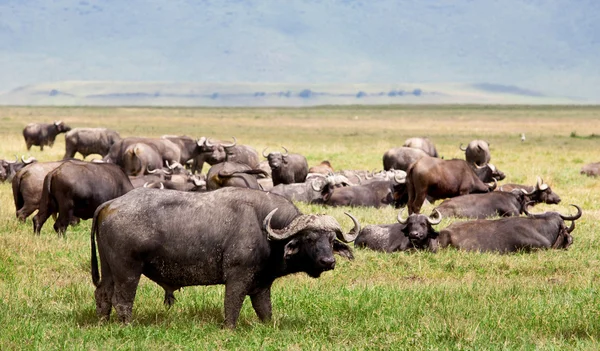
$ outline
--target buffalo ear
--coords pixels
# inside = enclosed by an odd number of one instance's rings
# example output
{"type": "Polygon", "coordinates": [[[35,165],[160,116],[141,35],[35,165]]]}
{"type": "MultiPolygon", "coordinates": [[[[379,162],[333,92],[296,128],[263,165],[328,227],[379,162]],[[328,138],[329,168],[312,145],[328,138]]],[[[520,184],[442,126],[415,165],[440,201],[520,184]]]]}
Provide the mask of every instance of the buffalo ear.
{"type": "Polygon", "coordinates": [[[300,244],[298,239],[294,238],[287,243],[284,248],[284,259],[288,259],[299,252],[300,244]]]}
{"type": "Polygon", "coordinates": [[[343,257],[347,258],[347,259],[351,260],[355,259],[351,248],[347,245],[337,240],[333,240],[333,252],[338,254],[343,257]]]}

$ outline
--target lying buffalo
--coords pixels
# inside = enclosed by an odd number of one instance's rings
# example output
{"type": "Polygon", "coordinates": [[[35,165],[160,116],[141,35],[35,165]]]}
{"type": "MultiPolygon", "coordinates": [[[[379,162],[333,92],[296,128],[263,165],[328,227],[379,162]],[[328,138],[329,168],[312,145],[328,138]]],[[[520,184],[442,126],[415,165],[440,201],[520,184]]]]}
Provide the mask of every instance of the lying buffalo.
{"type": "Polygon", "coordinates": [[[29,123],[23,130],[23,135],[28,151],[33,145],[40,146],[40,150],[43,151],[44,146],[48,145],[48,146],[52,147],[54,143],[55,139],[58,134],[67,132],[72,129],[62,121],[58,121],[51,124],[39,123],[29,123]]]}
{"type": "Polygon", "coordinates": [[[352,242],[360,230],[359,222],[349,214],[355,225],[347,235],[343,233],[339,224],[333,217],[325,215],[304,215],[289,201],[280,196],[249,189],[226,188],[206,193],[179,193],[174,197],[172,190],[136,189],[121,197],[103,204],[95,213],[91,234],[91,263],[98,317],[108,320],[113,306],[120,320],[126,323],[131,320],[132,308],[139,280],[142,274],[158,284],[165,290],[165,303],[171,305],[175,299],[172,292],[184,286],[225,284],[225,327],[235,327],[245,297],[249,294],[254,310],[262,322],[271,319],[271,287],[275,279],[293,273],[304,272],[315,278],[335,267],[334,251],[348,258],[353,258],[351,249],[343,242],[352,242]],[[96,239],[101,263],[102,280],[99,273],[96,252],[96,239]]]}
{"type": "Polygon", "coordinates": [[[448,217],[476,218],[480,219],[498,216],[503,217],[518,216],[526,211],[526,206],[534,202],[530,199],[535,196],[535,191],[528,193],[524,190],[520,189],[515,189],[511,192],[501,191],[495,191],[487,193],[477,194],[468,194],[455,197],[445,200],[436,208],[443,216],[448,217]]]}
{"type": "Polygon", "coordinates": [[[508,253],[523,250],[568,248],[573,240],[571,234],[575,226],[575,221],[581,217],[582,213],[580,206],[573,205],[578,211],[576,215],[570,216],[562,215],[556,212],[547,212],[539,214],[530,214],[526,217],[512,217],[494,220],[486,220],[482,219],[473,221],[454,223],[440,231],[439,246],[444,247],[450,246],[464,250],[471,251],[508,253]],[[573,221],[570,227],[566,227],[564,220],[573,221]]]}
{"type": "Polygon", "coordinates": [[[472,140],[465,149],[460,143],[459,149],[465,152],[465,158],[468,163],[481,166],[489,163],[491,159],[491,155],[489,149],[489,143],[483,140],[472,140]]]}
{"type": "Polygon", "coordinates": [[[392,178],[385,180],[374,179],[359,185],[353,186],[336,188],[330,193],[324,195],[324,204],[331,206],[363,206],[379,208],[384,206],[393,205],[400,208],[403,204],[399,202],[406,190],[405,178],[406,172],[402,174],[398,173],[392,178]]]}
{"type": "Polygon", "coordinates": [[[600,175],[600,162],[595,162],[597,163],[592,163],[584,165],[581,170],[580,173],[592,177],[596,177],[600,175]]]}
{"type": "Polygon", "coordinates": [[[491,185],[483,182],[473,170],[466,161],[456,159],[450,160],[446,160],[430,157],[423,157],[413,164],[410,168],[407,174],[406,186],[408,193],[408,205],[409,213],[419,213],[424,202],[427,196],[434,201],[440,199],[473,193],[483,193],[491,191],[496,188],[497,182],[491,185]]]}
{"type": "Polygon", "coordinates": [[[245,164],[234,162],[223,162],[214,165],[209,170],[207,174],[206,186],[207,190],[214,190],[225,187],[237,187],[255,189],[261,189],[256,176],[261,175],[265,176],[267,173],[260,169],[253,169],[245,164]]]}
{"type": "Polygon", "coordinates": [[[107,155],[112,145],[121,139],[119,134],[115,131],[104,128],[74,128],[65,134],[66,151],[63,159],[73,158],[78,151],[84,158],[91,154],[98,154],[103,157],[107,155]]]}
{"type": "Polygon", "coordinates": [[[555,204],[560,203],[561,199],[559,195],[552,190],[551,187],[542,180],[541,177],[537,177],[536,185],[533,186],[514,184],[511,183],[502,185],[495,190],[500,191],[507,191],[509,192],[515,189],[522,189],[526,192],[531,194],[529,196],[534,205],[538,203],[555,204]]]}
{"type": "Polygon", "coordinates": [[[356,247],[365,247],[373,250],[385,252],[406,251],[412,249],[428,249],[433,252],[437,252],[437,241],[438,233],[432,226],[439,224],[442,220],[442,216],[439,212],[435,212],[437,216],[433,218],[420,214],[412,214],[406,218],[402,218],[402,212],[400,212],[397,218],[398,224],[376,225],[370,225],[361,230],[354,243],[356,247]]]}
{"type": "Polygon", "coordinates": [[[12,180],[12,185],[13,197],[16,210],[16,216],[19,221],[25,222],[26,218],[30,216],[34,212],[39,209],[40,201],[42,195],[44,179],[49,172],[61,165],[64,161],[56,162],[38,162],[30,165],[20,170],[12,180]]]}
{"type": "Polygon", "coordinates": [[[100,204],[120,196],[134,189],[129,179],[118,166],[108,163],[92,163],[72,160],[68,160],[47,174],[44,180],[39,210],[33,219],[34,233],[39,235],[44,224],[51,215],[58,213],[58,217],[54,225],[54,230],[58,233],[64,235],[67,227],[75,217],[85,219],[92,218],[95,210],[100,204]]]}

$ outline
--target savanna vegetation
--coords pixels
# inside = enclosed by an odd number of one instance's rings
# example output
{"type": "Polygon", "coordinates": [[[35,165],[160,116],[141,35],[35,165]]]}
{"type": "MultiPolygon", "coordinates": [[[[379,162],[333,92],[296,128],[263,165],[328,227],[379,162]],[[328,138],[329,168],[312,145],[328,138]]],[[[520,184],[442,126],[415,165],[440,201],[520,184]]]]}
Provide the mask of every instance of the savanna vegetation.
{"type": "MultiPolygon", "coordinates": [[[[490,142],[493,163],[508,175],[505,181],[533,185],[539,175],[564,199],[559,206],[539,205],[533,211],[556,210],[567,213],[572,202],[585,210],[573,233],[574,241],[569,250],[551,250],[507,255],[468,253],[445,248],[436,254],[425,252],[386,254],[356,249],[354,262],[338,257],[336,268],[315,280],[300,274],[276,280],[273,289],[273,320],[265,325],[259,322],[247,298],[235,331],[222,329],[224,286],[188,287],[176,293],[177,302],[170,310],[163,307],[163,289],[142,277],[134,307],[133,322],[126,326],[114,321],[101,324],[95,314],[94,288],[90,276],[90,220],[68,229],[66,238],[58,238],[49,220],[39,237],[33,236],[31,217],[25,225],[16,221],[10,183],[0,184],[0,349],[139,349],[150,350],[209,349],[263,349],[286,350],[328,349],[600,349],[600,245],[597,232],[600,215],[600,180],[578,174],[582,164],[600,161],[599,143],[600,127],[600,107],[546,106],[537,107],[515,106],[353,106],[290,109],[198,108],[54,108],[0,107],[0,159],[27,153],[21,132],[26,123],[62,120],[72,127],[104,126],[118,130],[122,136],[159,136],[167,133],[206,136],[226,140],[232,136],[256,149],[284,147],[307,156],[311,166],[327,158],[336,169],[381,169],[383,152],[413,136],[429,136],[446,159],[464,157],[458,146],[478,137],[490,142]]],[[[363,224],[394,223],[397,213],[396,209],[334,208],[297,204],[306,213],[327,213],[336,217],[346,231],[352,225],[342,211],[351,211],[363,224]]],[[[41,152],[34,146],[30,154],[42,161],[60,159],[64,153],[64,137],[60,134],[53,148],[41,152]]],[[[438,230],[455,220],[444,219],[438,230]]]]}

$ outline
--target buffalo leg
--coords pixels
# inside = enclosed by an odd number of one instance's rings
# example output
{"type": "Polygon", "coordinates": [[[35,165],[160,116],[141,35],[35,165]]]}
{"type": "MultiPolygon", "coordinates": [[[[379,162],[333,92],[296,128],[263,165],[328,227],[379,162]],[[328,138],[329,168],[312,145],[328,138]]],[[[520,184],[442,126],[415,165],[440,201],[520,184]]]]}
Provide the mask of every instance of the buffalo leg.
{"type": "Polygon", "coordinates": [[[409,208],[409,214],[418,213],[416,214],[420,213],[421,208],[425,200],[426,194],[415,192],[415,196],[411,205],[409,208]]]}
{"type": "Polygon", "coordinates": [[[131,321],[132,314],[132,310],[138,284],[141,276],[142,270],[141,266],[133,269],[130,265],[126,264],[121,268],[126,270],[129,274],[127,276],[119,277],[115,276],[114,278],[115,282],[114,293],[112,297],[112,304],[114,307],[121,322],[127,324],[131,321]]]}
{"type": "Polygon", "coordinates": [[[16,216],[19,221],[24,222],[26,221],[26,218],[30,216],[37,209],[36,207],[29,204],[25,203],[25,205],[16,211],[16,216]]]}
{"type": "Polygon", "coordinates": [[[98,286],[95,291],[96,307],[96,312],[98,317],[103,321],[107,321],[109,320],[112,308],[112,304],[111,300],[114,293],[114,282],[112,278],[111,274],[109,270],[103,266],[102,273],[102,278],[98,286]]]}
{"type": "Polygon", "coordinates": [[[47,220],[49,216],[46,212],[38,211],[38,213],[34,216],[33,221],[34,233],[38,235],[40,235],[41,229],[47,220]]]}
{"type": "Polygon", "coordinates": [[[251,301],[254,309],[257,315],[261,321],[265,322],[270,320],[272,316],[272,307],[271,300],[270,287],[266,288],[267,289],[262,290],[257,293],[250,296],[251,301]]]}
{"type": "Polygon", "coordinates": [[[232,329],[235,328],[243,303],[248,291],[248,285],[245,281],[236,279],[238,277],[234,277],[226,282],[225,293],[225,327],[232,329]]]}
{"type": "Polygon", "coordinates": [[[59,215],[54,224],[54,229],[59,235],[64,236],[67,228],[73,217],[73,209],[72,204],[68,203],[59,209],[59,215]]]}

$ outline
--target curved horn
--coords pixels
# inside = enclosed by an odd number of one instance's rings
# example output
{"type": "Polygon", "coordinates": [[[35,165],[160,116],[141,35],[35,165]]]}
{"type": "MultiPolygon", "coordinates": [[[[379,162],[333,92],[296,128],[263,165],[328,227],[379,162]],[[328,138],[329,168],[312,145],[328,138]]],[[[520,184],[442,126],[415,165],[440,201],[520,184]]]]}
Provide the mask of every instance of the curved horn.
{"type": "Polygon", "coordinates": [[[492,179],[494,183],[493,185],[488,184],[489,190],[490,191],[491,191],[495,190],[497,186],[497,182],[496,178],[492,178],[492,179]]]}
{"type": "Polygon", "coordinates": [[[11,161],[5,160],[6,163],[13,164],[17,162],[18,162],[18,157],[19,156],[15,155],[15,161],[11,161]]]}
{"type": "Polygon", "coordinates": [[[147,166],[147,169],[146,169],[149,174],[154,174],[158,172],[158,170],[157,169],[151,170],[150,171],[150,166],[147,166]]]}
{"type": "Polygon", "coordinates": [[[313,190],[318,192],[322,191],[322,190],[324,186],[319,187],[319,186],[314,183],[316,183],[314,180],[312,183],[311,181],[311,186],[313,190]]]}
{"type": "Polygon", "coordinates": [[[400,184],[401,183],[405,183],[406,181],[406,173],[403,174],[405,175],[401,175],[401,173],[397,172],[394,173],[394,178],[395,182],[400,184]]]}
{"type": "Polygon", "coordinates": [[[569,220],[574,221],[580,218],[582,214],[582,210],[579,206],[572,204],[570,205],[573,206],[578,210],[577,214],[576,214],[572,216],[567,216],[560,214],[559,214],[562,219],[565,220],[569,220]]]}
{"type": "Polygon", "coordinates": [[[165,163],[167,167],[168,168],[172,170],[174,167],[175,166],[170,165],[168,160],[165,160],[165,163]]]}
{"type": "Polygon", "coordinates": [[[532,216],[532,214],[526,209],[530,206],[532,206],[536,203],[533,201],[528,201],[523,205],[523,209],[522,210],[525,215],[529,217],[530,216],[532,216]]]}
{"type": "Polygon", "coordinates": [[[201,138],[196,140],[197,145],[201,147],[204,146],[205,143],[207,139],[206,137],[201,137],[201,138]]]}
{"type": "Polygon", "coordinates": [[[209,138],[206,138],[206,139],[204,144],[208,147],[212,147],[215,145],[211,143],[209,138]]]}
{"type": "MultiPolygon", "coordinates": [[[[367,180],[369,180],[373,178],[375,177],[371,174],[370,174],[368,170],[367,170],[364,177],[366,181],[367,180]]],[[[358,177],[359,179],[361,178],[359,177],[358,177]]]]}
{"type": "Polygon", "coordinates": [[[237,140],[235,136],[231,137],[233,138],[233,143],[229,144],[222,144],[223,147],[226,148],[234,147],[237,143],[237,140]]]}
{"type": "Polygon", "coordinates": [[[206,182],[200,179],[198,179],[195,177],[193,177],[192,180],[193,184],[198,187],[200,187],[206,185],[206,182]]]}
{"type": "Polygon", "coordinates": [[[574,230],[575,226],[575,221],[572,221],[570,226],[567,228],[567,232],[570,233],[574,230]]]}
{"type": "Polygon", "coordinates": [[[62,120],[60,120],[53,123],[57,126],[62,124],[63,123],[62,120]]]}
{"type": "Polygon", "coordinates": [[[542,178],[538,176],[537,178],[536,187],[536,188],[542,191],[548,189],[548,185],[543,182],[542,178]]]}
{"type": "Polygon", "coordinates": [[[273,229],[270,224],[272,217],[279,208],[275,208],[265,217],[263,221],[263,225],[267,233],[267,240],[284,240],[294,235],[308,226],[309,222],[311,216],[305,215],[301,215],[295,218],[289,225],[282,229],[273,229]]]}
{"type": "Polygon", "coordinates": [[[404,210],[404,208],[400,210],[397,216],[397,220],[399,223],[404,225],[407,224],[408,218],[408,217],[405,219],[402,218],[402,214],[404,210]]]}
{"type": "Polygon", "coordinates": [[[536,191],[539,188],[535,187],[534,188],[533,190],[529,192],[526,190],[522,188],[520,188],[520,191],[524,194],[528,196],[533,195],[536,191]]]}
{"type": "Polygon", "coordinates": [[[24,164],[29,164],[36,160],[34,157],[30,157],[27,159],[25,159],[23,155],[22,155],[21,159],[24,164]]]}
{"type": "Polygon", "coordinates": [[[159,189],[164,189],[165,188],[163,182],[160,182],[160,186],[159,189]]]}
{"type": "Polygon", "coordinates": [[[148,188],[148,186],[150,182],[145,182],[143,186],[144,188],[148,188]]]}
{"type": "Polygon", "coordinates": [[[269,157],[268,156],[268,154],[265,154],[265,151],[269,148],[267,147],[266,146],[262,152],[262,156],[265,158],[269,157]]]}
{"type": "Polygon", "coordinates": [[[289,152],[288,153],[287,147],[286,149],[283,145],[282,147],[285,151],[285,154],[282,154],[283,157],[288,156],[289,152]]]}
{"type": "Polygon", "coordinates": [[[433,209],[436,214],[435,219],[433,219],[429,216],[426,217],[427,222],[431,225],[436,225],[440,223],[442,219],[442,215],[437,209],[433,209]]]}
{"type": "Polygon", "coordinates": [[[346,234],[341,231],[336,234],[336,236],[339,240],[344,242],[347,243],[353,242],[356,238],[360,232],[361,228],[359,221],[352,215],[348,212],[344,212],[344,214],[348,216],[353,221],[354,225],[354,227],[346,234]]]}
{"type": "Polygon", "coordinates": [[[462,144],[463,146],[462,142],[459,147],[459,148],[461,151],[465,151],[468,149],[464,148],[463,148],[462,144]]]}

